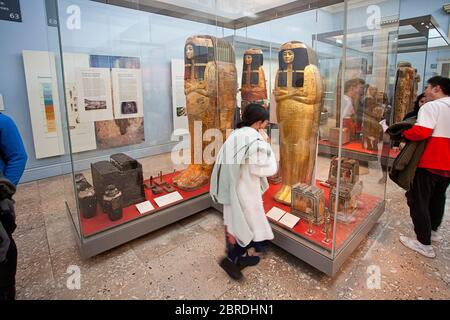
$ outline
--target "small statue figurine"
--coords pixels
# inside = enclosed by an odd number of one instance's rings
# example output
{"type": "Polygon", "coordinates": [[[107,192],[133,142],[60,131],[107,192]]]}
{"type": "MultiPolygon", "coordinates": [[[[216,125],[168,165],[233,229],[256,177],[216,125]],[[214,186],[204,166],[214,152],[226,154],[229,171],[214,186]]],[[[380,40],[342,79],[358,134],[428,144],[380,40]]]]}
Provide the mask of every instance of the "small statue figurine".
{"type": "Polygon", "coordinates": [[[323,84],[317,64],[317,58],[313,50],[300,41],[290,41],[281,46],[279,54],[279,69],[276,76],[274,95],[277,103],[277,115],[280,131],[280,162],[282,185],[279,191],[275,194],[274,199],[279,202],[287,205],[291,205],[291,187],[299,182],[312,185],[313,175],[315,163],[320,116],[321,104],[323,96],[323,84]]]}
{"type": "Polygon", "coordinates": [[[377,93],[377,88],[370,86],[368,89],[368,93],[364,100],[363,107],[364,105],[363,111],[364,110],[363,114],[362,147],[374,151],[378,152],[378,144],[380,140],[382,132],[382,128],[379,123],[383,115],[383,108],[381,107],[382,101],[379,101],[377,93]]]}
{"type": "Polygon", "coordinates": [[[154,185],[153,176],[150,176],[149,183],[146,183],[145,186],[146,188],[151,190],[154,195],[156,195],[162,193],[163,191],[160,187],[155,184],[154,185]]]}
{"type": "Polygon", "coordinates": [[[191,157],[189,166],[173,179],[173,184],[180,189],[188,191],[195,190],[209,183],[210,177],[214,163],[208,163],[203,157],[204,151],[210,142],[200,139],[194,139],[194,124],[200,124],[202,137],[208,129],[220,129],[224,138],[228,129],[232,129],[236,104],[236,94],[238,89],[234,50],[231,44],[222,39],[218,39],[212,36],[204,35],[189,37],[185,45],[185,62],[184,91],[186,98],[186,107],[190,137],[191,137],[190,149],[191,157]]]}
{"type": "Polygon", "coordinates": [[[241,113],[243,114],[247,105],[251,103],[258,103],[264,106],[264,100],[267,99],[266,82],[263,67],[263,53],[261,49],[257,48],[252,48],[244,51],[244,59],[242,76],[241,95],[241,113]]]}
{"type": "Polygon", "coordinates": [[[310,235],[312,235],[314,233],[312,228],[314,220],[313,210],[311,208],[307,208],[306,211],[308,215],[308,229],[307,233],[310,235]]]}
{"type": "Polygon", "coordinates": [[[331,222],[330,211],[326,209],[325,220],[324,226],[322,231],[325,235],[325,237],[324,242],[327,243],[330,241],[329,234],[330,236],[331,222]]]}

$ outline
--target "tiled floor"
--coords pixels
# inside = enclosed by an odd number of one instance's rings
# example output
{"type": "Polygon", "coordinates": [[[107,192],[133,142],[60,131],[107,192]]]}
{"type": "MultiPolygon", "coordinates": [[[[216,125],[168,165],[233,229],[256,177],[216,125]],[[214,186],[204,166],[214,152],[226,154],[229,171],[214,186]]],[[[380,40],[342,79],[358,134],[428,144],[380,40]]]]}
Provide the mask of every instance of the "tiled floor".
{"type": "Polygon", "coordinates": [[[448,206],[441,230],[445,240],[437,246],[437,259],[427,259],[403,247],[398,240],[399,234],[413,234],[403,190],[391,183],[388,184],[387,209],[367,238],[354,252],[335,277],[331,278],[273,245],[258,267],[244,269],[245,280],[238,282],[230,280],[217,263],[224,252],[222,218],[216,210],[210,209],[88,260],[81,260],[72,233],[64,202],[68,189],[62,176],[20,185],[16,197],[18,227],[15,236],[19,251],[17,282],[17,299],[450,299],[450,210],[448,206]],[[69,290],[67,286],[71,279],[70,266],[79,266],[81,273],[80,289],[69,290]],[[381,279],[380,286],[369,290],[372,270],[380,270],[381,279]]]}

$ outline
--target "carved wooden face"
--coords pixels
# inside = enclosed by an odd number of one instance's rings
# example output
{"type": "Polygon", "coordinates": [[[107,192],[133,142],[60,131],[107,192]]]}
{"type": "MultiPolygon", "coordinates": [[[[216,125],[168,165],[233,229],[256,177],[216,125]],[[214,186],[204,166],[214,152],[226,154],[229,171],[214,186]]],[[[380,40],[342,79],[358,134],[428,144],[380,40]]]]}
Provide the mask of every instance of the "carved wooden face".
{"type": "Polygon", "coordinates": [[[294,58],[295,56],[293,51],[291,50],[285,50],[283,53],[283,59],[286,64],[292,64],[294,62],[294,58]]]}
{"type": "Polygon", "coordinates": [[[244,60],[244,61],[246,65],[250,65],[251,64],[253,59],[251,55],[245,55],[244,60]]]}
{"type": "Polygon", "coordinates": [[[186,58],[189,59],[193,59],[194,57],[194,49],[192,45],[190,44],[189,43],[186,47],[186,58]]]}

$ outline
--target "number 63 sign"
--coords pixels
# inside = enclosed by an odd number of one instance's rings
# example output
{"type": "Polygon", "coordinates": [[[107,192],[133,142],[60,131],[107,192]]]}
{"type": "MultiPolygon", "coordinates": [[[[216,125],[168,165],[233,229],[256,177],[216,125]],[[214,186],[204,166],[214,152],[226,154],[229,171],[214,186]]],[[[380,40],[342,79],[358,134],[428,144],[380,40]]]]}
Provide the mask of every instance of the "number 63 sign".
{"type": "Polygon", "coordinates": [[[22,22],[22,18],[21,13],[19,0],[0,0],[0,20],[4,20],[18,22],[22,22]]]}

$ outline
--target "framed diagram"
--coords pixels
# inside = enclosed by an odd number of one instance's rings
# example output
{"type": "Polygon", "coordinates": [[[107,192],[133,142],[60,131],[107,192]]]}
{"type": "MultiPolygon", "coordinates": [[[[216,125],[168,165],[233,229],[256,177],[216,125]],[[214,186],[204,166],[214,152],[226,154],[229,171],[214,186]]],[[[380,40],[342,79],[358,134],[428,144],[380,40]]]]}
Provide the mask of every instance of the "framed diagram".
{"type": "Polygon", "coordinates": [[[61,120],[59,99],[56,70],[54,53],[43,51],[23,51],[23,58],[28,98],[31,123],[35,150],[36,159],[45,158],[64,154],[64,145],[61,120]]]}

